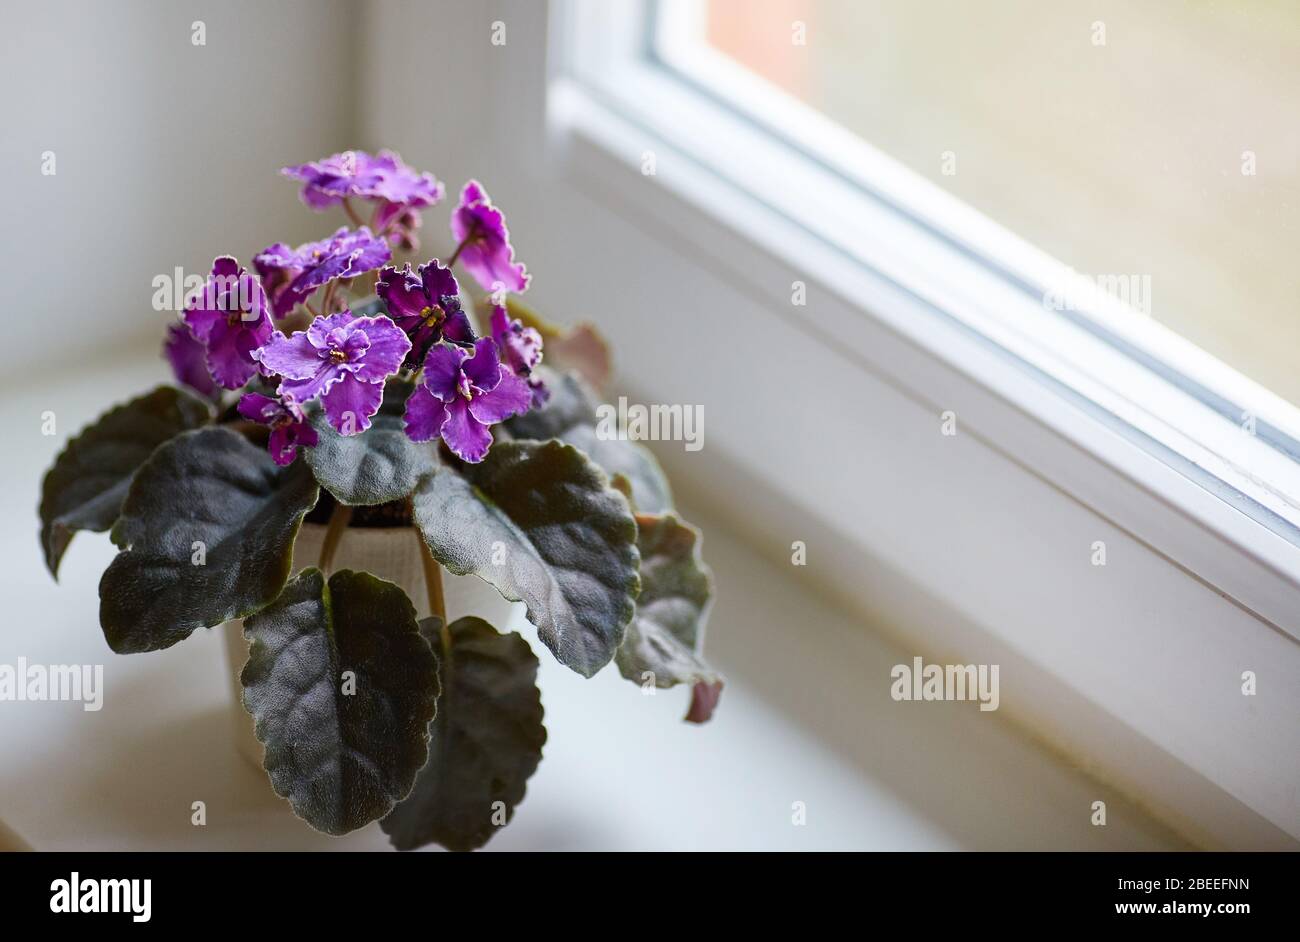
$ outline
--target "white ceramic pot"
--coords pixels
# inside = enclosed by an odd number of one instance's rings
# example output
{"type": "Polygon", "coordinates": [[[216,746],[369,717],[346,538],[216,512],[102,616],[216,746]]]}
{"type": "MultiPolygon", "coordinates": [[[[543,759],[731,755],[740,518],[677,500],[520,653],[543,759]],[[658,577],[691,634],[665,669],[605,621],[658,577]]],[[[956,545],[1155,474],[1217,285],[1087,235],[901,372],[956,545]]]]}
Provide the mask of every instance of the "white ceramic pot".
{"type": "MultiPolygon", "coordinates": [[[[418,531],[410,527],[378,528],[349,527],[344,533],[335,551],[333,569],[363,570],[394,583],[404,590],[415,606],[418,619],[430,614],[420,555],[418,531]]],[[[475,576],[455,576],[444,572],[442,577],[447,616],[452,620],[468,615],[480,616],[501,631],[509,630],[516,615],[522,613],[523,604],[507,602],[492,586],[475,576]]],[[[237,746],[241,755],[260,769],[263,763],[263,747],[254,735],[252,718],[242,706],[239,676],[248,657],[248,644],[242,635],[243,621],[237,620],[222,625],[229,668],[233,719],[237,746]]],[[[317,565],[326,529],[325,525],[304,523],[294,546],[293,571],[317,565]]]]}

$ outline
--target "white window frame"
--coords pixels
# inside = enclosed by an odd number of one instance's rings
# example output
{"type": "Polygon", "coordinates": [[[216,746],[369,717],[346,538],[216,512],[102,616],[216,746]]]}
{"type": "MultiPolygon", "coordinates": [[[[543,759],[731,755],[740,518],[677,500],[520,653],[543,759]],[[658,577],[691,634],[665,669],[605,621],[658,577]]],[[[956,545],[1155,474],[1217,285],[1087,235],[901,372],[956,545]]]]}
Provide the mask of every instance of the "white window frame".
{"type": "MultiPolygon", "coordinates": [[[[501,204],[539,279],[530,294],[545,310],[601,319],[613,333],[622,387],[650,401],[704,402],[710,417],[704,458],[662,451],[679,491],[712,507],[774,554],[787,554],[793,538],[809,542],[809,575],[917,652],[1002,664],[1003,712],[1137,798],[1191,839],[1207,847],[1300,847],[1300,556],[1296,465],[1189,391],[1122,355],[1083,326],[1026,307],[1025,293],[953,245],[976,234],[991,257],[1052,284],[1055,263],[863,144],[788,102],[763,99],[777,125],[807,133],[847,163],[837,170],[818,165],[742,113],[749,79],[735,74],[705,76],[731,103],[712,98],[644,54],[651,4],[634,0],[421,5],[372,0],[367,11],[363,140],[393,144],[417,162],[432,160],[443,177],[478,173],[501,204]],[[769,369],[761,381],[710,375],[720,344],[756,351],[754,334],[793,357],[791,388],[769,369]],[[419,118],[395,109],[386,83],[420,83],[438,89],[419,118]],[[824,384],[823,406],[771,430],[763,415],[785,416],[802,383],[824,384]],[[429,59],[430,36],[486,37],[498,20],[507,26],[507,45],[494,50],[478,39],[443,42],[429,59]],[[1110,559],[1103,571],[1088,562],[1094,539],[1107,542],[1110,559]],[[1257,671],[1261,695],[1241,696],[1241,671],[1257,671]],[[655,292],[654,281],[691,285],[688,298],[655,292]],[[940,438],[940,413],[958,414],[958,436],[940,438]],[[457,88],[471,88],[494,103],[490,115],[457,88]],[[791,306],[793,281],[806,284],[808,306],[791,306]],[[899,203],[914,209],[914,222],[899,221],[899,203]],[[655,156],[655,174],[641,173],[647,152],[655,156]],[[618,312],[603,316],[591,296],[618,312]]],[[[1142,350],[1158,344],[1181,374],[1252,408],[1259,426],[1290,436],[1300,426],[1294,409],[1148,321],[1107,310],[1088,314],[1142,350]]],[[[677,69],[726,67],[691,54],[677,69]]]]}

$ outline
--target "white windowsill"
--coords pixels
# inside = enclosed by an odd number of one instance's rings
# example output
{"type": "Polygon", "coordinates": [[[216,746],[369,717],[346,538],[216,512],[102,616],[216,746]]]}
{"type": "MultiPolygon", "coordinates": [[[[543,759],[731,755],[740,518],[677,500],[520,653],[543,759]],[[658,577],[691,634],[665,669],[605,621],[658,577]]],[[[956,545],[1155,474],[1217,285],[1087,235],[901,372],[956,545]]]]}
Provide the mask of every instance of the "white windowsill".
{"type": "MultiPolygon", "coordinates": [[[[837,849],[1184,849],[1187,845],[1110,788],[1102,786],[972,703],[895,703],[888,698],[888,669],[911,655],[868,633],[689,504],[685,512],[705,527],[705,551],[718,576],[719,596],[710,630],[710,656],[730,678],[718,715],[706,728],[684,725],[685,693],[677,689],[647,698],[610,668],[589,682],[564,669],[525,631],[539,651],[548,740],[543,761],[513,822],[488,848],[499,850],[837,849]],[[1107,801],[1107,827],[1089,824],[1094,800],[1107,801]],[[808,825],[791,826],[791,804],[806,802],[808,825]]],[[[0,818],[39,850],[253,849],[382,850],[388,842],[376,825],[338,840],[311,831],[234,750],[222,639],[207,630],[164,652],[120,657],[109,652],[98,626],[96,585],[114,550],[103,535],[79,534],[68,552],[59,586],[43,570],[33,526],[5,530],[3,590],[10,603],[0,662],[104,664],[106,692],[103,711],[90,713],[71,703],[0,703],[0,752],[11,758],[0,771],[0,818]],[[207,827],[191,826],[191,803],[206,802],[207,827]]],[[[45,467],[68,435],[107,406],[163,379],[163,366],[150,356],[67,384],[6,390],[0,410],[5,428],[22,427],[47,408],[59,415],[60,435],[15,455],[5,470],[4,511],[15,521],[33,517],[32,498],[45,467]]]]}
{"type": "MultiPolygon", "coordinates": [[[[1141,801],[1202,847],[1300,847],[1300,658],[1296,547],[1126,439],[1075,402],[1053,394],[966,332],[936,328],[935,313],[878,279],[699,164],[651,124],[627,117],[659,99],[611,102],[565,79],[576,56],[564,21],[573,3],[511,3],[464,10],[371,0],[364,56],[362,142],[394,146],[452,183],[476,175],[506,211],[514,240],[535,277],[527,302],[558,321],[594,320],[610,338],[616,357],[615,390],[652,402],[703,404],[707,413],[705,450],[660,449],[679,493],[785,568],[793,539],[808,541],[810,565],[791,573],[928,660],[1003,664],[1003,713],[1141,801]],[[416,123],[397,103],[397,90],[437,85],[446,74],[487,94],[495,107],[485,113],[456,95],[434,95],[416,123]],[[436,29],[453,38],[436,66],[422,58],[421,38],[436,29]],[[484,55],[481,41],[502,17],[512,38],[484,55]],[[954,439],[939,435],[940,412],[956,411],[961,431],[954,439]],[[1241,697],[1240,673],[1259,672],[1260,696],[1241,697]],[[790,285],[795,278],[808,284],[808,306],[791,307],[790,285]],[[1108,567],[1088,564],[1096,540],[1109,546],[1108,567]],[[645,151],[657,155],[657,175],[639,173],[645,151]]],[[[622,2],[581,7],[611,28],[581,54],[619,54],[622,2]]],[[[688,111],[659,107],[660,126],[710,129],[688,111]]],[[[737,144],[729,157],[738,174],[751,173],[754,154],[737,144]]]]}

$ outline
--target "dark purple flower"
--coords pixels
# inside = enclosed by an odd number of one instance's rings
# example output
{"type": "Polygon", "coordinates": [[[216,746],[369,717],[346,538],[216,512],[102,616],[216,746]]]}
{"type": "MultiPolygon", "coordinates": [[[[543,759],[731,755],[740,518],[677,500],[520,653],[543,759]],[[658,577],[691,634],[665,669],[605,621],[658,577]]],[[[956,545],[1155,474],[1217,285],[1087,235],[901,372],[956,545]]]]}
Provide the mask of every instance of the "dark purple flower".
{"type": "Polygon", "coordinates": [[[254,264],[271,299],[272,312],[277,318],[282,317],[324,284],[336,278],[348,279],[380,267],[392,257],[386,241],[374,236],[368,228],[363,226],[355,231],[342,226],[328,239],[304,244],[294,249],[280,242],[269,246],[255,257],[254,264]]]}
{"type": "Polygon", "coordinates": [[[434,205],[444,197],[444,186],[429,173],[419,173],[404,163],[396,153],[383,149],[375,156],[362,151],[348,151],[302,165],[282,168],[281,173],[304,182],[300,196],[305,204],[316,210],[322,210],[340,203],[343,199],[354,196],[362,199],[378,201],[384,206],[401,207],[412,210],[434,205]]]}
{"type": "Polygon", "coordinates": [[[195,339],[187,326],[181,323],[175,323],[168,326],[163,348],[164,357],[168,360],[178,381],[207,396],[212,396],[218,389],[205,365],[205,346],[195,339]]]}
{"type": "Polygon", "coordinates": [[[543,339],[539,331],[532,327],[525,327],[519,318],[510,318],[507,309],[501,305],[494,305],[489,322],[490,334],[497,346],[504,364],[517,375],[527,379],[532,395],[532,406],[537,407],[543,406],[551,395],[540,378],[531,375],[534,369],[542,360],[543,339]]]}
{"type": "Polygon", "coordinates": [[[318,442],[317,432],[308,424],[301,406],[293,398],[282,401],[256,393],[247,393],[240,400],[237,407],[239,413],[249,420],[269,426],[271,430],[268,443],[268,451],[278,465],[287,466],[294,460],[299,446],[315,446],[318,442]]]}
{"type": "Polygon", "coordinates": [[[491,202],[488,196],[477,181],[471,179],[463,189],[459,205],[452,215],[450,224],[454,237],[463,244],[459,256],[460,261],[485,290],[494,292],[501,289],[519,293],[526,290],[529,280],[524,264],[516,262],[503,215],[491,202]]]}
{"type": "Polygon", "coordinates": [[[526,382],[501,365],[495,343],[489,338],[480,338],[471,350],[460,345],[440,344],[430,347],[424,363],[422,382],[408,398],[405,416],[406,433],[414,442],[426,441],[441,437],[452,451],[464,461],[474,463],[484,460],[493,441],[491,425],[527,411],[531,403],[531,394],[526,382]]]}
{"type": "Polygon", "coordinates": [[[389,315],[413,342],[405,366],[416,368],[423,360],[431,345],[442,339],[465,344],[474,342],[475,338],[471,324],[460,303],[458,285],[451,271],[441,266],[436,258],[412,272],[409,263],[400,270],[388,265],[381,270],[376,283],[376,293],[384,302],[389,315]]]}
{"type": "Polygon", "coordinates": [[[194,338],[204,346],[207,367],[214,380],[227,389],[240,388],[258,372],[252,353],[272,334],[265,293],[255,277],[239,266],[235,258],[225,256],[215,259],[210,277],[198,294],[187,301],[183,317],[194,338]]]}
{"type": "Polygon", "coordinates": [[[282,376],[278,391],[282,400],[303,404],[319,396],[332,426],[344,435],[356,434],[370,427],[370,419],[380,407],[386,378],[398,369],[411,346],[407,337],[387,316],[357,317],[349,310],[315,319],[308,329],[286,336],[278,330],[256,354],[265,374],[282,376]]]}

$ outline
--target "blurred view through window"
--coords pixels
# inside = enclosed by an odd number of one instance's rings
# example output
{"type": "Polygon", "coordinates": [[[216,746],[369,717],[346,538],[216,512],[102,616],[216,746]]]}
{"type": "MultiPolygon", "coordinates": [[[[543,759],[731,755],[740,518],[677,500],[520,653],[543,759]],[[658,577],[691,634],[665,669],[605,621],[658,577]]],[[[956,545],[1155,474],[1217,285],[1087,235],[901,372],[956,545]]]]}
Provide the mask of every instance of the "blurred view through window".
{"type": "Polygon", "coordinates": [[[1148,277],[1149,296],[1140,303],[1152,317],[1295,404],[1300,404],[1300,308],[1297,213],[1300,208],[1300,4],[1294,0],[1155,0],[1081,3],[1022,0],[704,0],[706,11],[697,21],[707,43],[1086,276],[1148,277]]]}

